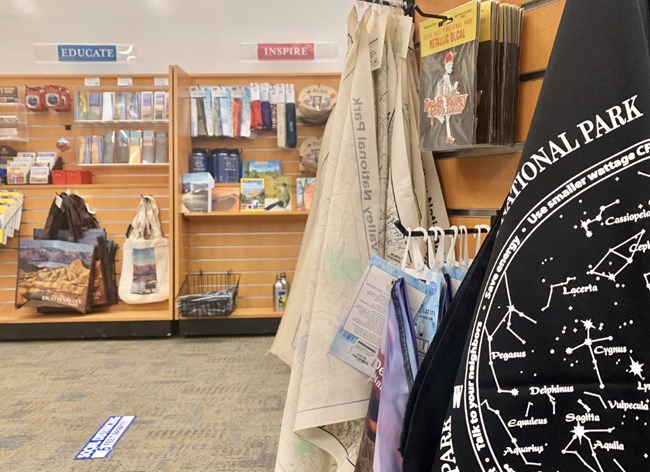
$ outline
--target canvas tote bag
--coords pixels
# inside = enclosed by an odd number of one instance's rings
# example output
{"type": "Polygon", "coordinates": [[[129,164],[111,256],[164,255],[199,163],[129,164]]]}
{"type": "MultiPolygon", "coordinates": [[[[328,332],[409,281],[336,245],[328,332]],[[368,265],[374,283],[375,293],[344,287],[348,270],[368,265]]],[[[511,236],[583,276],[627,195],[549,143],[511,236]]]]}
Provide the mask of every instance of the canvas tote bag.
{"type": "Polygon", "coordinates": [[[143,196],[137,210],[125,243],[123,251],[123,265],[119,285],[119,298],[127,304],[143,304],[163,301],[169,299],[169,241],[163,237],[159,217],[159,208],[153,196],[143,196]]]}

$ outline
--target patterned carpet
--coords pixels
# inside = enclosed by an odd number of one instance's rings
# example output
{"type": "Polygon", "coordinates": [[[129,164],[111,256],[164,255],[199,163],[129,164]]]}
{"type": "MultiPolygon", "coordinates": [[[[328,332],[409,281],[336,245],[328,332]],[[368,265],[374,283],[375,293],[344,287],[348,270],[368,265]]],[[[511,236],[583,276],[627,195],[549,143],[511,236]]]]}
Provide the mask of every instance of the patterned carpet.
{"type": "Polygon", "coordinates": [[[273,471],[284,402],[290,369],[273,355],[265,356],[272,339],[267,337],[243,338],[177,338],[158,340],[0,343],[2,386],[0,392],[0,472],[49,472],[88,471],[92,472],[273,471]],[[137,415],[136,420],[107,459],[75,461],[74,457],[108,417],[116,415],[137,415]]]}

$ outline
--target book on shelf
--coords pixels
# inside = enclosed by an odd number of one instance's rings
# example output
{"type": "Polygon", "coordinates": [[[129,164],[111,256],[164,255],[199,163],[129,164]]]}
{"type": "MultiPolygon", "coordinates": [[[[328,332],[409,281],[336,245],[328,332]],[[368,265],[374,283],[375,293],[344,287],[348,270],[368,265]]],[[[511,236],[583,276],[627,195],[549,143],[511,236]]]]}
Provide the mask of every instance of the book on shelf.
{"type": "Polygon", "coordinates": [[[257,211],[257,212],[264,211],[265,193],[265,183],[264,179],[258,178],[242,178],[240,182],[240,211],[244,212],[257,211]]]}
{"type": "Polygon", "coordinates": [[[271,211],[275,212],[290,211],[293,209],[292,193],[292,178],[289,176],[270,176],[264,178],[264,189],[265,191],[264,206],[265,211],[271,211]]]}
{"type": "Polygon", "coordinates": [[[240,185],[230,185],[228,186],[215,186],[212,190],[212,207],[211,211],[216,212],[222,212],[239,213],[240,209],[240,185]]]}
{"type": "Polygon", "coordinates": [[[44,163],[37,163],[30,168],[29,184],[48,184],[50,175],[50,169],[48,165],[44,163]]]}
{"type": "Polygon", "coordinates": [[[316,186],[316,178],[310,177],[304,178],[296,178],[296,209],[300,211],[308,211],[311,207],[316,186]]]}
{"type": "Polygon", "coordinates": [[[149,164],[153,164],[155,161],[155,157],[154,138],[155,134],[153,130],[144,130],[142,133],[142,163],[149,164]]]}
{"type": "Polygon", "coordinates": [[[129,164],[138,164],[142,163],[142,131],[133,130],[129,132],[129,164]]]}
{"type": "Polygon", "coordinates": [[[182,185],[183,190],[181,204],[183,213],[190,212],[212,212],[212,190],[214,187],[214,178],[207,172],[189,173],[183,174],[182,185]]]}

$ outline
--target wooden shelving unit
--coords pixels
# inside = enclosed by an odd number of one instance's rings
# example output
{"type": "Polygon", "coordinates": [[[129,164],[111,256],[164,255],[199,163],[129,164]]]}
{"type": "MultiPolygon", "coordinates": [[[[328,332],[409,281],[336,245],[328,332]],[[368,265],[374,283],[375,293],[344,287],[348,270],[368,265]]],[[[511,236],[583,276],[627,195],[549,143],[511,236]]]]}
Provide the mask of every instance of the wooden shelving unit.
{"type": "Polygon", "coordinates": [[[237,310],[228,317],[186,318],[177,315],[180,334],[194,336],[207,335],[274,334],[283,314],[272,311],[272,287],[277,273],[285,272],[291,282],[295,268],[308,212],[302,211],[272,212],[241,212],[181,213],[182,174],[189,171],[189,158],[192,148],[242,148],[242,159],[261,161],[282,160],[282,174],[300,178],[298,149],[306,137],[323,135],[324,126],[298,126],[298,145],[297,149],[278,149],[275,132],[261,131],[255,139],[234,139],[190,136],[189,87],[195,85],[239,85],[254,82],[295,83],[297,97],[304,86],[315,84],[325,84],[338,88],[339,74],[199,75],[191,75],[174,66],[173,114],[174,130],[176,238],[178,242],[175,253],[176,287],[178,292],[188,273],[233,271],[241,274],[237,310]]]}
{"type": "MultiPolygon", "coordinates": [[[[56,141],[64,136],[71,142],[71,150],[59,153],[64,161],[64,169],[87,169],[93,173],[93,184],[81,185],[12,185],[6,187],[24,192],[25,198],[20,235],[21,239],[30,239],[34,228],[42,228],[45,223],[50,205],[56,193],[70,189],[82,196],[96,213],[100,225],[107,231],[109,238],[116,241],[121,249],[124,243],[126,230],[134,215],[141,193],[153,194],[161,207],[161,220],[164,233],[170,240],[170,259],[173,245],[173,229],[170,164],[118,165],[101,164],[89,166],[77,165],[75,144],[77,137],[93,134],[95,128],[106,129],[104,124],[76,122],[74,112],[24,112],[29,132],[29,141],[10,145],[19,151],[57,151],[56,141]]],[[[0,340],[105,338],[110,337],[162,337],[171,335],[173,328],[173,297],[168,301],[147,305],[127,305],[121,302],[116,305],[99,309],[89,314],[40,314],[34,309],[26,307],[15,309],[14,305],[18,251],[18,238],[14,238],[5,246],[0,246],[0,340]]],[[[83,86],[84,77],[80,75],[42,76],[0,76],[0,85],[21,87],[54,84],[65,86],[72,90],[83,86]]],[[[154,75],[133,75],[133,89],[154,89],[154,75]]],[[[168,153],[171,157],[171,122],[152,122],[157,130],[167,131],[169,139],[168,153]]],[[[101,75],[102,87],[116,87],[117,76],[101,75]]],[[[119,248],[116,260],[118,276],[121,270],[122,252],[119,248]]],[[[168,71],[167,79],[171,84],[171,75],[168,71]]],[[[146,129],[147,123],[137,123],[146,129]]],[[[119,90],[127,90],[131,87],[120,87],[119,90]]],[[[174,274],[169,274],[171,285],[174,274]]]]}

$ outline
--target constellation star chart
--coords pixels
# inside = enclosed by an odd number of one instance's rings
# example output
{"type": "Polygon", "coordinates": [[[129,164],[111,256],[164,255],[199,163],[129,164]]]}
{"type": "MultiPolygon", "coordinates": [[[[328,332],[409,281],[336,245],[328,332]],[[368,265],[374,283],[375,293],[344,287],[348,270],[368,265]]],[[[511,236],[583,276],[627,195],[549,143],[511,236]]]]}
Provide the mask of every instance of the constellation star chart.
{"type": "Polygon", "coordinates": [[[603,389],[605,388],[598,365],[598,363],[592,345],[606,341],[612,341],[614,337],[610,336],[594,339],[592,340],[590,330],[596,327],[591,320],[584,320],[582,323],[586,331],[585,341],[577,346],[571,348],[567,348],[566,353],[571,356],[575,351],[584,347],[587,347],[591,356],[593,365],[598,378],[600,388],[603,389]]]}

